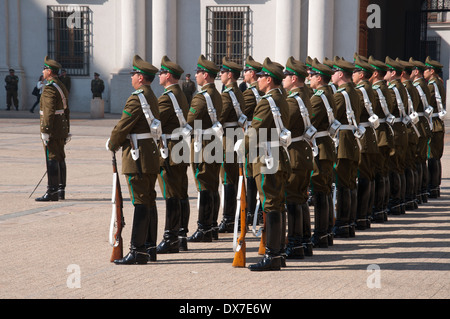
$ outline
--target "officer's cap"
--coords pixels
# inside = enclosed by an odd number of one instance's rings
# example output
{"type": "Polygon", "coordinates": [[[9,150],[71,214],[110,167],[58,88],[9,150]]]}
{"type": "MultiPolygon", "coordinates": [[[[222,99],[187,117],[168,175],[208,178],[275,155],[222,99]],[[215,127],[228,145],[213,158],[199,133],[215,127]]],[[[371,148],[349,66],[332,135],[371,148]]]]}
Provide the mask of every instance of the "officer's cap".
{"type": "Polygon", "coordinates": [[[49,58],[50,57],[46,56],[44,62],[45,67],[50,68],[54,73],[58,73],[62,66],[61,65],[61,64],[54,60],[49,58]]]}
{"type": "Polygon", "coordinates": [[[367,59],[364,57],[355,54],[354,58],[355,64],[355,71],[363,71],[368,73],[372,73],[374,72],[374,68],[369,64],[367,59]],[[365,59],[367,60],[364,60],[365,59]]]}
{"type": "Polygon", "coordinates": [[[368,60],[368,63],[373,67],[375,71],[384,71],[384,72],[388,71],[389,68],[384,62],[377,60],[371,56],[370,56],[368,60]]]}
{"type": "Polygon", "coordinates": [[[404,70],[404,66],[400,63],[394,60],[388,56],[387,56],[385,60],[385,64],[387,65],[388,69],[394,70],[395,71],[399,73],[400,73],[404,70]]]}
{"type": "Polygon", "coordinates": [[[305,63],[306,67],[310,69],[312,67],[313,59],[309,56],[308,55],[305,61],[305,63]]]}
{"type": "Polygon", "coordinates": [[[355,70],[355,66],[351,63],[343,58],[340,58],[336,56],[335,57],[333,61],[333,66],[332,68],[333,72],[340,71],[346,72],[351,74],[355,70]]]}
{"type": "Polygon", "coordinates": [[[289,57],[286,63],[286,68],[284,72],[285,75],[295,75],[304,79],[308,76],[308,71],[307,73],[306,67],[302,62],[295,59],[291,56],[292,57],[289,57]]]}
{"type": "Polygon", "coordinates": [[[175,75],[179,77],[184,73],[184,71],[179,65],[172,61],[166,56],[166,55],[162,57],[161,63],[161,67],[160,72],[168,72],[175,75]]]}
{"type": "Polygon", "coordinates": [[[314,59],[313,61],[312,59],[311,69],[310,74],[311,72],[311,75],[319,74],[325,76],[331,77],[333,72],[331,68],[326,65],[322,64],[316,59],[314,59]]]}
{"type": "Polygon", "coordinates": [[[268,56],[264,61],[263,64],[262,70],[257,74],[261,76],[262,76],[266,75],[279,80],[283,80],[285,76],[283,70],[284,67],[280,64],[276,62],[272,62],[268,56]]]}
{"type": "Polygon", "coordinates": [[[426,59],[425,63],[426,67],[440,70],[440,69],[444,68],[442,67],[444,66],[437,61],[433,60],[428,56],[426,59]]]}
{"type": "Polygon", "coordinates": [[[325,57],[322,63],[327,66],[331,68],[333,68],[334,63],[333,62],[332,60],[328,59],[328,57],[325,57]]]}
{"type": "Polygon", "coordinates": [[[243,69],[241,66],[236,63],[232,61],[227,57],[223,57],[221,71],[231,71],[239,74],[243,69]]]}
{"type": "Polygon", "coordinates": [[[354,55],[354,60],[355,62],[358,56],[359,60],[364,62],[368,63],[368,58],[364,56],[360,55],[359,54],[355,52],[354,55]]]}
{"type": "Polygon", "coordinates": [[[245,67],[244,66],[244,71],[251,70],[253,70],[257,72],[260,72],[263,66],[262,65],[262,64],[254,60],[252,56],[248,56],[246,60],[245,67]]]}
{"type": "Polygon", "coordinates": [[[409,60],[409,63],[413,64],[413,66],[421,71],[424,71],[426,69],[426,65],[423,62],[415,60],[415,59],[411,57],[409,60]]]}
{"type": "Polygon", "coordinates": [[[413,70],[414,69],[414,65],[411,63],[407,61],[401,60],[398,58],[397,57],[395,61],[402,65],[405,71],[409,71],[409,72],[413,70]]]}
{"type": "Polygon", "coordinates": [[[144,74],[150,76],[155,76],[158,71],[158,69],[148,62],[143,60],[139,55],[135,55],[133,59],[133,72],[131,73],[139,73],[144,74]]]}
{"type": "Polygon", "coordinates": [[[15,70],[13,69],[9,69],[10,74],[11,73],[15,72],[15,70]]]}
{"type": "Polygon", "coordinates": [[[94,72],[94,76],[100,76],[100,74],[96,72],[94,72]]]}
{"type": "Polygon", "coordinates": [[[205,71],[214,75],[215,76],[220,70],[218,66],[213,62],[209,60],[208,61],[202,53],[199,58],[197,63],[197,67],[196,71],[205,71]]]}

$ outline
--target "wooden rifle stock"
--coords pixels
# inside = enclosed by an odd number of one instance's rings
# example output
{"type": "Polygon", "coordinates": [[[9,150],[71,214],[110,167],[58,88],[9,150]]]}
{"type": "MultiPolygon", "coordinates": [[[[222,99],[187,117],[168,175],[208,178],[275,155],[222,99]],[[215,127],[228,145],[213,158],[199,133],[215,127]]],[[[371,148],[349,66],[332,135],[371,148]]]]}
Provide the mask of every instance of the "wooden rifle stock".
{"type": "Polygon", "coordinates": [[[237,241],[237,246],[234,257],[232,265],[234,267],[245,267],[246,261],[246,246],[245,239],[247,226],[246,223],[246,192],[244,175],[243,170],[243,164],[239,164],[239,174],[241,178],[240,207],[240,222],[241,232],[239,237],[237,241]]]}
{"type": "Polygon", "coordinates": [[[262,230],[260,244],[258,254],[261,255],[265,255],[266,239],[266,214],[263,210],[263,228],[262,230]]]}
{"type": "Polygon", "coordinates": [[[120,184],[119,175],[118,173],[115,152],[113,152],[113,157],[112,161],[113,167],[114,188],[113,201],[113,214],[112,219],[114,219],[116,231],[114,235],[113,243],[111,242],[113,249],[110,261],[113,262],[118,259],[123,259],[123,247],[122,230],[125,225],[123,213],[123,201],[120,184]]]}

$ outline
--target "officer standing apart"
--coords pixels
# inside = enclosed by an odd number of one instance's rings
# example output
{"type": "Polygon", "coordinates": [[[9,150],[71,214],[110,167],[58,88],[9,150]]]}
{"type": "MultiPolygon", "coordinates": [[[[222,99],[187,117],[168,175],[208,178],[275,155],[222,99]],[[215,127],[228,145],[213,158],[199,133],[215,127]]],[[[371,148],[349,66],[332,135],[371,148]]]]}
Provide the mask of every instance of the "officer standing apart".
{"type": "Polygon", "coordinates": [[[289,148],[289,154],[292,173],[290,174],[286,184],[286,201],[287,213],[288,241],[286,249],[286,257],[289,259],[302,259],[306,255],[312,255],[312,244],[310,243],[311,233],[311,225],[309,207],[307,202],[308,198],[308,189],[311,172],[313,168],[313,155],[310,143],[315,143],[313,136],[309,130],[312,129],[310,120],[311,104],[304,81],[308,75],[305,65],[291,56],[287,61],[284,73],[285,77],[282,84],[288,93],[287,101],[289,106],[289,113],[288,118],[285,124],[292,134],[292,142],[289,148]]]}
{"type": "Polygon", "coordinates": [[[183,135],[183,129],[186,129],[186,119],[189,109],[187,100],[178,83],[180,78],[184,71],[179,65],[172,61],[165,55],[161,61],[161,68],[159,72],[159,83],[165,88],[164,92],[158,99],[160,118],[162,128],[160,165],[161,169],[158,179],[162,193],[166,203],[166,211],[165,228],[162,242],[157,246],[157,253],[175,253],[179,252],[179,232],[183,232],[180,236],[183,242],[181,246],[185,250],[187,249],[186,238],[190,210],[189,209],[187,168],[190,162],[183,160],[183,154],[172,154],[172,149],[179,141],[184,142],[183,137],[189,138],[183,135]]]}
{"type": "Polygon", "coordinates": [[[9,73],[10,74],[5,77],[5,83],[6,83],[5,87],[7,95],[6,99],[7,109],[8,110],[10,110],[13,104],[17,111],[18,109],[18,85],[19,79],[15,74],[15,70],[13,69],[9,69],[9,73]]]}
{"type": "Polygon", "coordinates": [[[91,91],[93,95],[93,100],[94,98],[98,98],[102,99],[102,94],[104,90],[104,82],[101,78],[100,80],[100,74],[95,72],[94,74],[94,78],[91,82],[91,91]]]}
{"type": "Polygon", "coordinates": [[[234,146],[238,139],[243,139],[244,133],[243,129],[247,122],[247,118],[242,110],[245,109],[245,101],[242,92],[237,85],[237,81],[243,68],[239,65],[224,56],[220,74],[221,81],[225,88],[221,94],[222,102],[222,111],[218,119],[223,126],[224,132],[224,160],[220,170],[223,190],[223,218],[219,226],[219,233],[233,232],[237,201],[237,195],[239,176],[239,163],[243,160],[238,158],[234,150],[234,146]]]}
{"type": "Polygon", "coordinates": [[[159,154],[157,146],[158,133],[150,130],[150,125],[154,126],[159,122],[154,120],[159,118],[158,102],[150,86],[158,70],[154,66],[135,55],[133,61],[133,69],[131,79],[132,86],[135,90],[126,102],[121,118],[112,131],[106,145],[108,150],[115,152],[122,147],[122,172],[126,177],[131,201],[134,206],[134,212],[130,246],[130,252],[123,258],[113,262],[117,264],[145,264],[149,260],[156,261],[157,213],[155,184],[159,170],[159,154]]]}
{"type": "Polygon", "coordinates": [[[327,248],[332,236],[329,228],[332,224],[333,217],[330,213],[330,207],[335,204],[330,200],[333,180],[333,166],[336,160],[336,146],[333,139],[336,135],[336,123],[334,113],[335,106],[332,89],[328,84],[331,80],[332,71],[328,66],[321,64],[317,59],[311,60],[310,77],[310,88],[316,91],[311,97],[311,123],[317,130],[316,137],[316,141],[318,148],[318,155],[315,156],[313,166],[313,172],[311,176],[311,189],[314,206],[314,232],[312,236],[312,241],[313,247],[327,248]]]}
{"type": "Polygon", "coordinates": [[[359,140],[364,133],[361,133],[358,127],[362,110],[358,93],[356,91],[352,82],[352,73],[355,68],[351,63],[337,57],[333,60],[333,72],[332,81],[338,88],[334,95],[335,105],[335,117],[342,125],[339,131],[339,144],[337,150],[337,161],[335,171],[336,177],[337,197],[336,220],[335,227],[333,232],[335,237],[353,237],[355,231],[357,207],[357,183],[358,165],[360,157],[361,143],[359,140]]]}
{"type": "MultiPolygon", "coordinates": [[[[241,109],[246,116],[247,116],[249,127],[251,127],[251,121],[253,117],[254,110],[261,97],[263,94],[259,89],[257,81],[258,79],[257,73],[261,71],[262,67],[262,64],[254,60],[252,56],[248,56],[244,68],[244,81],[248,84],[248,88],[243,93],[245,103],[245,107],[241,109]]],[[[252,225],[257,202],[257,187],[252,172],[252,163],[250,163],[247,155],[245,166],[245,170],[247,185],[246,183],[247,207],[247,223],[252,225]]]]}
{"type": "Polygon", "coordinates": [[[440,187],[442,171],[441,160],[443,154],[444,144],[445,126],[443,120],[446,112],[444,108],[446,104],[446,95],[443,80],[438,76],[442,71],[442,64],[427,57],[425,63],[427,67],[424,72],[424,76],[427,81],[431,96],[430,99],[430,104],[433,108],[432,121],[432,136],[430,142],[430,156],[428,160],[429,178],[429,184],[428,189],[430,198],[436,198],[440,196],[440,187]]]}
{"type": "Polygon", "coordinates": [[[285,244],[282,240],[285,236],[285,229],[282,224],[284,212],[284,196],[285,182],[291,170],[286,149],[289,145],[282,141],[282,133],[284,128],[283,121],[288,119],[288,105],[279,88],[284,77],[283,68],[266,58],[258,78],[259,89],[265,94],[255,108],[252,123],[252,127],[246,140],[246,150],[250,150],[247,146],[252,145],[252,139],[258,139],[258,155],[253,165],[253,175],[256,181],[263,211],[266,216],[266,234],[265,253],[263,258],[258,264],[253,264],[248,267],[251,271],[261,271],[280,270],[282,265],[281,254],[285,244]],[[265,141],[260,139],[264,135],[268,137],[265,141]],[[272,137],[273,132],[279,133],[272,137]]]}
{"type": "Polygon", "coordinates": [[[45,152],[46,160],[48,182],[47,191],[42,197],[36,199],[36,201],[57,201],[65,198],[66,174],[65,152],[64,148],[66,143],[70,140],[70,113],[68,105],[68,93],[66,89],[59,79],[58,74],[61,65],[57,62],[51,59],[46,56],[44,62],[43,77],[47,82],[43,90],[40,101],[40,130],[45,152]]]}
{"type": "Polygon", "coordinates": [[[196,72],[196,82],[201,86],[201,90],[193,97],[187,119],[187,123],[194,128],[194,135],[191,141],[191,165],[197,188],[199,198],[198,205],[198,212],[197,231],[191,236],[187,238],[188,242],[212,242],[212,236],[213,213],[220,203],[220,197],[218,193],[220,168],[223,158],[222,144],[223,130],[218,118],[222,111],[222,99],[214,84],[215,78],[220,69],[214,62],[207,60],[202,54],[198,60],[196,72]]]}
{"type": "Polygon", "coordinates": [[[59,77],[60,81],[63,83],[67,90],[70,95],[71,87],[71,80],[70,76],[67,75],[67,71],[64,69],[62,70],[61,71],[61,75],[59,77]]]}

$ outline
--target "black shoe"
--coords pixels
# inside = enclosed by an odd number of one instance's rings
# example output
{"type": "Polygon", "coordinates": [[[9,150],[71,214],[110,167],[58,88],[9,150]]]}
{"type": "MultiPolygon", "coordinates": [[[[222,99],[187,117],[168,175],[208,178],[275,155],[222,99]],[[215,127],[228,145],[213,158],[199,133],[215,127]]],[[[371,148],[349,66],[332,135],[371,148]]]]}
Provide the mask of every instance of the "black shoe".
{"type": "Polygon", "coordinates": [[[218,227],[218,232],[221,233],[234,233],[234,221],[230,221],[222,220],[218,227]]]}
{"type": "Polygon", "coordinates": [[[334,237],[339,238],[349,238],[349,225],[344,225],[340,226],[335,226],[333,227],[333,231],[334,237]]]}
{"type": "Polygon", "coordinates": [[[303,244],[304,255],[308,257],[313,256],[313,246],[312,242],[303,242],[302,246],[303,244]]]}
{"type": "Polygon", "coordinates": [[[114,260],[114,263],[118,265],[125,265],[142,264],[146,264],[148,260],[148,255],[142,251],[137,251],[139,250],[132,249],[124,258],[116,260],[114,260]]]}
{"type": "Polygon", "coordinates": [[[179,251],[188,251],[187,241],[187,237],[185,236],[180,236],[178,237],[179,239],[179,251]]]}
{"type": "Polygon", "coordinates": [[[43,196],[35,199],[35,201],[58,201],[59,199],[58,194],[57,192],[53,192],[47,191],[43,196]]]}
{"type": "Polygon", "coordinates": [[[193,235],[187,238],[187,241],[190,242],[212,242],[212,230],[206,230],[198,229],[193,235]]]}
{"type": "Polygon", "coordinates": [[[248,269],[251,271],[276,271],[281,269],[281,261],[280,256],[270,256],[266,254],[262,259],[261,261],[256,264],[249,265],[248,269]]]}
{"type": "Polygon", "coordinates": [[[63,189],[59,189],[58,192],[58,198],[61,200],[65,200],[65,190],[63,189]]]}
{"type": "Polygon", "coordinates": [[[315,234],[312,236],[311,243],[312,241],[313,248],[328,248],[328,234],[321,235],[315,234]]]}
{"type": "Polygon", "coordinates": [[[175,239],[169,240],[171,239],[163,239],[160,244],[156,247],[157,254],[176,253],[180,252],[179,251],[179,242],[178,237],[177,239],[173,240],[175,239]]]}
{"type": "Polygon", "coordinates": [[[286,249],[286,259],[304,259],[305,257],[304,249],[303,245],[295,245],[295,247],[292,243],[291,246],[288,242],[288,245],[286,249]]]}
{"type": "Polygon", "coordinates": [[[153,262],[157,261],[157,248],[155,247],[150,247],[146,249],[147,257],[148,255],[147,259],[148,261],[153,262]]]}

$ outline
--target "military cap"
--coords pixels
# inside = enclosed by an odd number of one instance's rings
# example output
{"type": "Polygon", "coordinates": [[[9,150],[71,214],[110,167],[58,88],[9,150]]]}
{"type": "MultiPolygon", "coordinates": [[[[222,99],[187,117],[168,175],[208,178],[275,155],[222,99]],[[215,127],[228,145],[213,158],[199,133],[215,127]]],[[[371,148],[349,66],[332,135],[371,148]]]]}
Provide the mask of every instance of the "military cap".
{"type": "Polygon", "coordinates": [[[355,70],[361,71],[361,70],[365,72],[372,73],[374,72],[374,68],[369,64],[367,59],[365,60],[363,59],[365,58],[358,55],[356,55],[354,56],[355,66],[355,70]]]}
{"type": "Polygon", "coordinates": [[[94,72],[94,76],[100,76],[100,74],[96,72],[94,72]]]}
{"type": "Polygon", "coordinates": [[[354,60],[355,62],[358,57],[359,59],[359,60],[367,63],[368,62],[368,58],[364,56],[362,56],[355,52],[354,55],[354,60]]]}
{"type": "Polygon", "coordinates": [[[213,62],[209,60],[208,61],[202,53],[199,58],[197,63],[197,67],[196,71],[205,71],[214,75],[216,75],[220,70],[218,66],[213,62]]]}
{"type": "Polygon", "coordinates": [[[311,73],[314,74],[318,74],[326,76],[331,77],[333,73],[332,69],[326,65],[322,64],[316,59],[314,59],[313,61],[312,59],[311,69],[311,73]]]}
{"type": "Polygon", "coordinates": [[[135,55],[133,59],[133,72],[131,73],[139,73],[151,76],[155,76],[158,71],[158,69],[148,62],[143,60],[139,55],[135,55]]]}
{"type": "Polygon", "coordinates": [[[16,71],[13,69],[9,69],[10,74],[11,73],[16,71]]]}
{"type": "Polygon", "coordinates": [[[240,73],[243,69],[241,66],[236,63],[232,61],[227,57],[223,57],[221,71],[231,71],[235,73],[240,73]]]}
{"type": "Polygon", "coordinates": [[[46,56],[44,61],[44,65],[49,68],[56,73],[58,73],[62,66],[61,65],[61,64],[54,60],[49,58],[50,57],[46,56]]]}
{"type": "Polygon", "coordinates": [[[404,69],[404,66],[398,62],[394,60],[388,56],[387,56],[385,60],[385,64],[387,65],[388,69],[391,69],[401,73],[404,69]]]}
{"type": "Polygon", "coordinates": [[[425,64],[427,67],[435,69],[442,69],[443,67],[444,66],[437,61],[433,60],[428,56],[426,59],[425,64]]]}
{"type": "Polygon", "coordinates": [[[301,62],[297,60],[295,60],[292,56],[290,57],[289,57],[286,63],[286,69],[284,73],[286,75],[295,75],[302,78],[306,78],[308,75],[306,68],[306,66],[301,62]]]}
{"type": "Polygon", "coordinates": [[[395,61],[402,65],[405,71],[409,71],[409,72],[413,70],[414,69],[414,65],[413,64],[403,60],[401,60],[398,58],[397,57],[395,61]]]}
{"type": "Polygon", "coordinates": [[[332,70],[335,72],[337,71],[341,71],[346,72],[351,74],[355,70],[355,66],[351,63],[342,58],[335,56],[334,60],[333,61],[333,66],[332,70]]]}
{"type": "Polygon", "coordinates": [[[416,60],[411,57],[409,60],[409,63],[413,64],[414,67],[422,71],[424,71],[426,69],[426,65],[423,62],[419,61],[416,60]]]}
{"type": "Polygon", "coordinates": [[[261,72],[258,73],[258,75],[267,75],[274,78],[279,80],[283,80],[285,76],[283,70],[284,67],[280,64],[276,62],[272,62],[268,56],[263,62],[263,66],[261,72]]]}
{"type": "Polygon", "coordinates": [[[332,60],[331,60],[326,57],[325,57],[323,61],[323,64],[331,68],[333,68],[333,64],[334,64],[332,60]]]}
{"type": "Polygon", "coordinates": [[[384,62],[377,60],[371,56],[370,56],[368,60],[368,62],[375,70],[382,71],[388,71],[389,68],[384,62]]]}
{"type": "Polygon", "coordinates": [[[312,67],[313,59],[309,56],[308,56],[305,61],[305,66],[306,64],[307,68],[311,68],[312,67]]]}
{"type": "Polygon", "coordinates": [[[251,57],[253,56],[248,56],[246,60],[245,67],[244,66],[244,71],[251,70],[253,70],[257,72],[260,72],[263,66],[262,65],[262,64],[256,61],[251,57]]]}
{"type": "Polygon", "coordinates": [[[184,73],[184,71],[179,65],[174,62],[172,62],[166,55],[162,57],[161,64],[161,68],[160,72],[164,72],[166,71],[179,77],[180,76],[184,73]]]}

